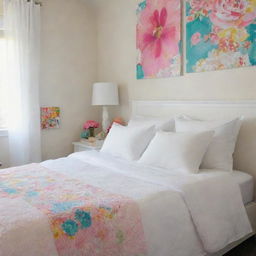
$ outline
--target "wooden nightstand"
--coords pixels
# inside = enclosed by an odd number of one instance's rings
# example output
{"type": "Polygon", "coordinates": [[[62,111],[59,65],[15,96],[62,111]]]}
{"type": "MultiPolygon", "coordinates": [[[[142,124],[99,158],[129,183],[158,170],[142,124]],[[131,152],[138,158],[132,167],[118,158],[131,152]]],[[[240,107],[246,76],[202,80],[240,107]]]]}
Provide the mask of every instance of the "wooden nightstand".
{"type": "Polygon", "coordinates": [[[100,149],[101,149],[104,142],[104,140],[97,140],[93,143],[87,142],[88,141],[79,142],[75,142],[71,143],[74,145],[74,152],[88,151],[93,150],[100,151],[100,149]]]}

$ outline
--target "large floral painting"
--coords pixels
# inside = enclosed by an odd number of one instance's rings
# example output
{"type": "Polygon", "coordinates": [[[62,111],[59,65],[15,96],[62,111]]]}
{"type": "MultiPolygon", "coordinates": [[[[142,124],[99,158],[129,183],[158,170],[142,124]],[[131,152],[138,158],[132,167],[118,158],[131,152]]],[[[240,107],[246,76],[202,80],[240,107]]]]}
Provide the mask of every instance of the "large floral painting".
{"type": "Polygon", "coordinates": [[[187,0],[186,5],[186,17],[187,21],[186,25],[187,31],[187,39],[186,43],[187,47],[187,72],[198,72],[218,70],[250,66],[256,65],[256,0],[187,0]]]}
{"type": "Polygon", "coordinates": [[[138,17],[137,30],[137,49],[138,53],[137,68],[137,79],[170,77],[180,75],[181,71],[181,9],[180,0],[145,0],[138,5],[137,13],[138,17]]]}

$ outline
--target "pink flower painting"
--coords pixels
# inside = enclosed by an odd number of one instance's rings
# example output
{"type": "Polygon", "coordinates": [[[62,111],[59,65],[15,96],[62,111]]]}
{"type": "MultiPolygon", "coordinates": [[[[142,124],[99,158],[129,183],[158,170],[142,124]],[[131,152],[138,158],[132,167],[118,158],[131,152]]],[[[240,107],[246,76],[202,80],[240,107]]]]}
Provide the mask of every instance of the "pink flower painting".
{"type": "Polygon", "coordinates": [[[139,4],[137,12],[138,16],[137,33],[137,48],[138,52],[137,71],[137,79],[150,78],[155,78],[168,77],[180,75],[181,69],[181,55],[180,51],[181,31],[181,13],[180,0],[145,0],[139,4]]]}

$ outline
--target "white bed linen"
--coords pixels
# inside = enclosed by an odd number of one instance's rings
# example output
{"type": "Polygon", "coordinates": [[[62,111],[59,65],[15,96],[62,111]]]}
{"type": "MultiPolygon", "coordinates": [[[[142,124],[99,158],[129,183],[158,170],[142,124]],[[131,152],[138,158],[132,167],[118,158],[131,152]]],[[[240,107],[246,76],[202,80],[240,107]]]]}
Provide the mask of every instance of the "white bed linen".
{"type": "Polygon", "coordinates": [[[194,223],[205,250],[209,253],[214,253],[225,247],[227,245],[242,238],[249,230],[251,231],[249,222],[243,206],[240,190],[238,185],[230,179],[229,175],[220,175],[205,180],[204,182],[200,181],[194,183],[186,184],[183,188],[184,197],[194,223]]]}
{"type": "Polygon", "coordinates": [[[214,132],[210,131],[197,133],[193,132],[179,133],[158,131],[155,136],[151,141],[149,145],[144,152],[138,162],[144,164],[151,166],[160,167],[171,170],[173,169],[178,170],[185,173],[198,173],[200,165],[207,149],[213,137],[214,132]]]}
{"type": "Polygon", "coordinates": [[[225,120],[215,120],[211,121],[207,120],[204,121],[191,119],[191,118],[186,116],[186,117],[175,118],[175,126],[176,132],[195,132],[210,131],[214,131],[214,137],[210,144],[201,164],[201,169],[221,169],[225,171],[232,171],[233,167],[233,154],[234,152],[238,134],[242,123],[241,119],[237,118],[233,120],[223,121],[225,120]]]}
{"type": "MultiPolygon", "coordinates": [[[[245,205],[253,201],[254,193],[254,180],[252,176],[251,175],[241,171],[237,171],[235,170],[231,172],[230,173],[230,177],[234,182],[238,184],[241,192],[242,198],[244,205],[245,205]]],[[[215,176],[217,172],[218,173],[220,174],[224,172],[222,171],[212,169],[214,170],[200,170],[200,175],[209,176],[215,176]]]]}
{"type": "Polygon", "coordinates": [[[123,126],[114,122],[107,136],[101,149],[101,152],[107,153],[117,157],[121,157],[127,160],[138,160],[141,156],[150,142],[152,138],[155,134],[155,126],[140,126],[135,129],[131,127],[127,126],[123,126]]]}
{"type": "Polygon", "coordinates": [[[107,154],[91,151],[89,152],[81,152],[73,154],[66,158],[44,162],[42,165],[50,169],[78,178],[87,182],[92,185],[100,187],[114,193],[119,193],[132,198],[137,202],[140,208],[144,230],[149,252],[148,256],[198,256],[217,251],[221,249],[228,244],[246,235],[251,232],[251,227],[243,205],[241,196],[238,185],[231,180],[228,173],[207,173],[186,175],[182,175],[173,170],[173,175],[163,169],[151,168],[145,166],[115,158],[107,154]],[[215,209],[212,204],[215,199],[217,203],[215,209]],[[220,197],[220,193],[226,193],[226,197],[220,197]],[[206,187],[212,188],[210,189],[201,190],[206,187]],[[213,199],[208,201],[207,197],[213,199]],[[215,232],[211,232],[213,227],[215,232]],[[218,186],[215,186],[217,181],[218,186]]]}
{"type": "Polygon", "coordinates": [[[150,127],[151,126],[155,126],[156,130],[158,131],[160,130],[169,132],[174,131],[175,127],[175,120],[172,118],[165,118],[142,116],[135,116],[131,118],[127,126],[134,127],[135,130],[139,125],[139,127],[144,126],[150,127]]]}
{"type": "Polygon", "coordinates": [[[231,174],[233,180],[239,184],[239,185],[242,196],[243,201],[245,205],[253,201],[254,193],[254,181],[253,177],[249,174],[239,171],[234,171],[231,174]]]}

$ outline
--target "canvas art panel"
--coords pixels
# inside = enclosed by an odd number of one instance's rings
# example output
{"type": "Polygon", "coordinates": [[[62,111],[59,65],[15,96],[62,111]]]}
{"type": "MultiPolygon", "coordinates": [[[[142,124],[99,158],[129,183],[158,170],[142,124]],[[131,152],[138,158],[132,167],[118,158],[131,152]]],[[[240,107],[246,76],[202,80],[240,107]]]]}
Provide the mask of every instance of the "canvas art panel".
{"type": "Polygon", "coordinates": [[[137,57],[137,79],[158,78],[177,76],[181,74],[181,5],[180,0],[145,0],[140,2],[137,9],[137,57]]]}
{"type": "Polygon", "coordinates": [[[219,70],[235,68],[252,66],[256,65],[256,0],[186,0],[186,27],[187,69],[187,73],[219,70]]]}
{"type": "Polygon", "coordinates": [[[60,128],[60,108],[58,107],[42,107],[41,110],[41,128],[44,129],[49,129],[60,128]]]}

